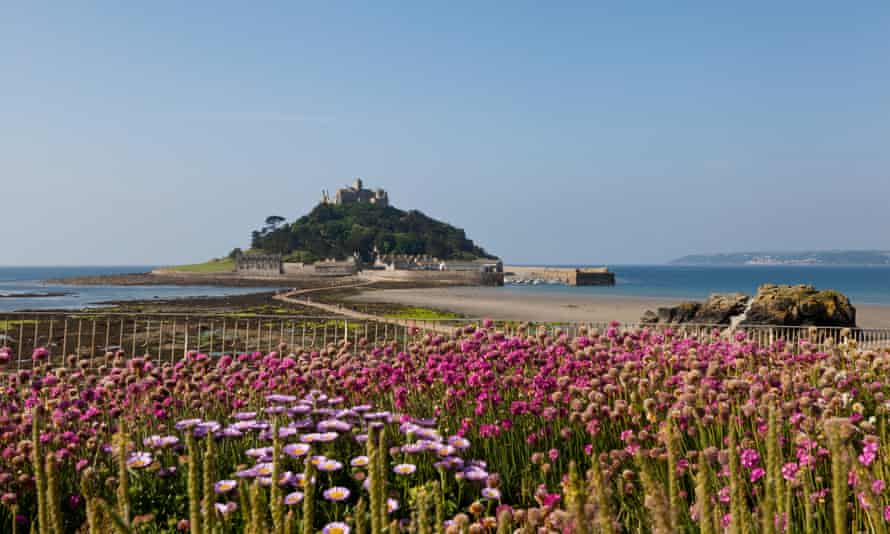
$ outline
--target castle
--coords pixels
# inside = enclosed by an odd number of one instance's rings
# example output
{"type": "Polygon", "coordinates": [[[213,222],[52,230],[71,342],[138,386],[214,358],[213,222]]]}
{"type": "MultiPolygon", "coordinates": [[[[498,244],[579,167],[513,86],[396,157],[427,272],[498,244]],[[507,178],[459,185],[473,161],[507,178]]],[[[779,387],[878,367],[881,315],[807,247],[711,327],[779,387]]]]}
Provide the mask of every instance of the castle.
{"type": "Polygon", "coordinates": [[[356,179],[350,187],[338,189],[332,203],[327,191],[323,189],[321,202],[324,204],[332,204],[339,205],[357,203],[366,203],[378,205],[384,207],[389,206],[388,193],[382,189],[372,190],[363,188],[363,183],[361,179],[356,179]]]}

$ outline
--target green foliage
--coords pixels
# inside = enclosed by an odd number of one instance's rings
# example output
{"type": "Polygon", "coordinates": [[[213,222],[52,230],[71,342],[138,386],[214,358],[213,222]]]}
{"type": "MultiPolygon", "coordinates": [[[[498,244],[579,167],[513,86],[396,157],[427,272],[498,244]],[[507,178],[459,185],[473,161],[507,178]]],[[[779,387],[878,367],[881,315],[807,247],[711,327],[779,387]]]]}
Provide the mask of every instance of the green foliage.
{"type": "Polygon", "coordinates": [[[427,319],[431,320],[440,319],[454,319],[460,316],[451,312],[439,311],[432,309],[420,307],[406,307],[396,312],[385,315],[389,318],[408,319],[427,319]]]}
{"type": "Polygon", "coordinates": [[[375,246],[382,254],[426,254],[444,259],[469,259],[493,257],[467,238],[464,231],[431,218],[416,210],[404,211],[391,207],[357,203],[345,205],[320,204],[309,213],[289,225],[267,226],[252,233],[252,247],[270,253],[279,253],[294,261],[313,261],[327,257],[345,258],[358,251],[364,260],[370,260],[375,246]]]}
{"type": "Polygon", "coordinates": [[[322,259],[309,251],[301,250],[295,250],[286,255],[282,258],[284,262],[293,263],[313,263],[322,259]]]}

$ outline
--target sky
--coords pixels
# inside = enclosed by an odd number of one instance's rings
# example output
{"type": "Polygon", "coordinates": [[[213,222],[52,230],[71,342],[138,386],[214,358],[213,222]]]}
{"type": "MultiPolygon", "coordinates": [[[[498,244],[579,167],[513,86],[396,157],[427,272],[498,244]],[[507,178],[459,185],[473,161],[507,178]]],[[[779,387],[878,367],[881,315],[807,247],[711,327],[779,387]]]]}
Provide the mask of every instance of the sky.
{"type": "Polygon", "coordinates": [[[395,207],[418,210],[466,230],[470,238],[509,262],[563,264],[661,263],[686,254],[749,250],[890,248],[890,1],[866,0],[850,3],[811,1],[773,2],[311,2],[9,2],[0,9],[0,265],[171,264],[205,260],[248,245],[250,233],[271,213],[294,220],[317,204],[322,189],[335,190],[360,176],[368,186],[386,188],[395,207]]]}

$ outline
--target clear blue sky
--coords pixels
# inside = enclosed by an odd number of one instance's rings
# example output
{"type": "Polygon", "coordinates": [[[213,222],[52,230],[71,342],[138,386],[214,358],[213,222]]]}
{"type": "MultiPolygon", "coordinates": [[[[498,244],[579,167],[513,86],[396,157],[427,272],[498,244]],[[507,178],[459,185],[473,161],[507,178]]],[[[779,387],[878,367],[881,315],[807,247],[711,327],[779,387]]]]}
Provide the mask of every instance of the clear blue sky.
{"type": "Polygon", "coordinates": [[[511,262],[610,263],[661,262],[689,253],[753,249],[890,248],[890,1],[870,1],[634,2],[469,2],[465,3],[389,2],[240,3],[208,2],[17,2],[0,6],[0,264],[135,264],[198,261],[244,245],[267,214],[297,217],[317,203],[322,188],[335,189],[360,175],[368,185],[386,187],[396,207],[417,209],[466,229],[471,238],[511,262]]]}

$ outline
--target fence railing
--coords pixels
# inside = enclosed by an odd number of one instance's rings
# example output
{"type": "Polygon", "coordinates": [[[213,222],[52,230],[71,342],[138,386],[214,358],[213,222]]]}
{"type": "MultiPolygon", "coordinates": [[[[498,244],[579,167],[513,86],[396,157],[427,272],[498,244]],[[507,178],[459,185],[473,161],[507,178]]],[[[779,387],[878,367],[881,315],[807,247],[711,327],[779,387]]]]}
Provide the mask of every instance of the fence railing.
{"type": "MultiPolygon", "coordinates": [[[[276,350],[280,344],[314,350],[345,339],[357,344],[360,340],[395,343],[402,347],[426,333],[447,334],[462,326],[481,323],[482,319],[357,319],[334,316],[309,316],[151,313],[147,314],[87,312],[67,313],[41,312],[0,313],[0,346],[8,347],[17,368],[30,367],[32,351],[38,347],[47,347],[50,357],[59,361],[71,354],[89,358],[120,350],[133,355],[149,355],[158,361],[173,361],[191,349],[214,356],[258,351],[265,352],[276,350]]],[[[624,323],[619,327],[624,330],[648,329],[663,333],[670,327],[674,336],[702,338],[713,334],[732,335],[744,332],[749,341],[765,347],[783,339],[796,351],[802,339],[817,344],[855,340],[862,349],[890,348],[890,329],[871,329],[827,327],[743,326],[730,331],[726,325],[699,324],[651,325],[624,323]]],[[[611,326],[607,323],[585,322],[555,322],[495,321],[494,327],[514,336],[521,328],[533,334],[543,330],[550,334],[562,332],[571,337],[577,336],[584,329],[604,332],[611,326]]]]}

